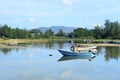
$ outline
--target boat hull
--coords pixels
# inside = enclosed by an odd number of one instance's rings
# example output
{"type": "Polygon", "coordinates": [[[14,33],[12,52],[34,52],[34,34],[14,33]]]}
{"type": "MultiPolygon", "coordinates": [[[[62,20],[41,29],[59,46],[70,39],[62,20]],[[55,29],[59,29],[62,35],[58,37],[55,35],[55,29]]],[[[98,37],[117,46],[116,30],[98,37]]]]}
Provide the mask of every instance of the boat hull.
{"type": "Polygon", "coordinates": [[[63,56],[76,56],[87,55],[91,55],[92,53],[93,52],[88,52],[84,53],[72,51],[70,53],[70,51],[58,50],[63,56]]]}

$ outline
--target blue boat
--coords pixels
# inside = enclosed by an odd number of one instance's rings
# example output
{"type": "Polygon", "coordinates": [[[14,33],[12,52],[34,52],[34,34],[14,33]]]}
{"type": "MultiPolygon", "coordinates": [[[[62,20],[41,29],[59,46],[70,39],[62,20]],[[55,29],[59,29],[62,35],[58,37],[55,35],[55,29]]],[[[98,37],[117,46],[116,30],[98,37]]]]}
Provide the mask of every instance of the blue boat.
{"type": "Polygon", "coordinates": [[[91,52],[86,52],[84,53],[82,52],[70,51],[58,50],[63,56],[77,56],[86,55],[90,55],[94,53],[91,52]]]}

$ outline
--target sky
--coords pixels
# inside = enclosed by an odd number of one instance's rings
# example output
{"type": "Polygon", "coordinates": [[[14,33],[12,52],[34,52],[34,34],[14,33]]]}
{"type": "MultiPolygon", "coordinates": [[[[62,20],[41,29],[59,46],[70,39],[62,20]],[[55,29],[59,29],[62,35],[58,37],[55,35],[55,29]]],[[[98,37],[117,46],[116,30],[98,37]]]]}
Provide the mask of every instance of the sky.
{"type": "Polygon", "coordinates": [[[12,27],[13,28],[19,27],[20,28],[24,28],[31,29],[41,27],[60,26],[77,27],[90,28],[88,29],[94,28],[95,25],[104,25],[106,19],[110,19],[110,21],[114,21],[118,20],[119,23],[120,19],[120,0],[0,0],[0,25],[2,25],[6,24],[12,27]]]}

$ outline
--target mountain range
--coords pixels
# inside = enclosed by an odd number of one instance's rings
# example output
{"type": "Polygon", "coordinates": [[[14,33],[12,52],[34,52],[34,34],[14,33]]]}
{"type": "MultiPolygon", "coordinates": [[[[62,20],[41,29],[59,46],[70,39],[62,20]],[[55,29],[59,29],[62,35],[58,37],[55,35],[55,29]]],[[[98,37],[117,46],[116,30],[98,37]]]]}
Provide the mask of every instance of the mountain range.
{"type": "Polygon", "coordinates": [[[53,26],[49,27],[39,27],[38,30],[42,31],[40,32],[45,32],[47,30],[52,29],[53,32],[56,33],[61,29],[64,31],[62,32],[68,33],[73,32],[73,30],[77,28],[73,27],[70,27],[62,26],[53,26]]]}

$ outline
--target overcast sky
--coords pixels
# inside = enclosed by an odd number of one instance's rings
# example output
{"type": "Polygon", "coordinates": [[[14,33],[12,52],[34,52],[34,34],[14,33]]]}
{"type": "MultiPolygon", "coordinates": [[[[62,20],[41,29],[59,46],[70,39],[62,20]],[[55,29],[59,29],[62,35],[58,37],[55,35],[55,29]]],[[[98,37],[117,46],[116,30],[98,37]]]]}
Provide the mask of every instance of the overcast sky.
{"type": "Polygon", "coordinates": [[[93,26],[97,24],[102,25],[104,24],[105,20],[105,19],[109,19],[112,21],[116,21],[116,20],[120,21],[120,0],[0,0],[0,24],[7,24],[14,28],[17,27],[21,28],[25,28],[29,29],[41,27],[57,26],[62,26],[60,25],[71,27],[82,27],[93,28],[93,26]]]}

